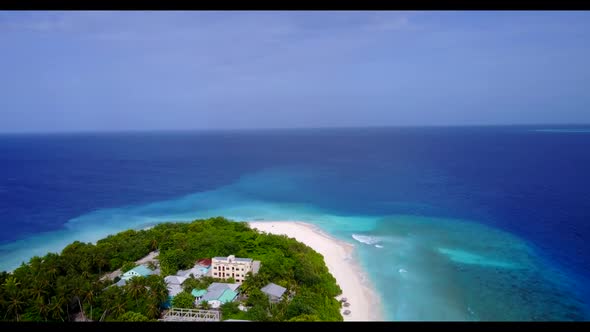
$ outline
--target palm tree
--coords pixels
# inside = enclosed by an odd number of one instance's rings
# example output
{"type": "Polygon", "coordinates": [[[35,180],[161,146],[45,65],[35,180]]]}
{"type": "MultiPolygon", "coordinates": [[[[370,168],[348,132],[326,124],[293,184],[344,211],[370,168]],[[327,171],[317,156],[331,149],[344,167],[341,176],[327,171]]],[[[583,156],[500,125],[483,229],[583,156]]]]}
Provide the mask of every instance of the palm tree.
{"type": "MultiPolygon", "coordinates": [[[[47,271],[47,274],[51,281],[54,281],[57,276],[59,269],[57,265],[54,264],[46,263],[49,264],[46,271],[47,271]]],[[[53,263],[55,262],[50,262],[53,263]]]]}
{"type": "Polygon", "coordinates": [[[153,251],[157,249],[158,247],[158,241],[156,239],[152,239],[150,242],[150,250],[153,251]]]}
{"type": "Polygon", "coordinates": [[[107,313],[109,309],[108,308],[106,309],[105,310],[99,319],[99,322],[102,322],[107,313]]]}
{"type": "Polygon", "coordinates": [[[45,304],[45,300],[43,297],[39,297],[35,302],[35,307],[40,317],[42,317],[47,323],[47,318],[49,314],[50,308],[50,307],[46,302],[45,304]]]}
{"type": "Polygon", "coordinates": [[[112,307],[112,313],[113,313],[115,318],[116,318],[125,313],[125,302],[121,301],[117,303],[112,307]]]}
{"type": "Polygon", "coordinates": [[[90,316],[92,319],[92,306],[94,302],[95,294],[94,284],[93,284],[89,287],[83,290],[84,298],[84,302],[88,304],[90,307],[90,316]]]}
{"type": "Polygon", "coordinates": [[[44,286],[48,283],[46,279],[36,279],[32,284],[30,289],[29,290],[33,298],[34,299],[38,299],[47,294],[47,291],[46,291],[44,286]]]}
{"type": "Polygon", "coordinates": [[[66,304],[67,306],[67,302],[64,297],[59,297],[53,296],[50,301],[49,306],[49,312],[52,318],[56,320],[59,320],[64,321],[63,317],[64,311],[63,309],[66,304]]]}
{"type": "Polygon", "coordinates": [[[138,299],[146,290],[143,278],[139,277],[135,277],[131,278],[126,287],[129,292],[130,296],[134,299],[138,299]]]}
{"type": "Polygon", "coordinates": [[[9,276],[5,281],[3,285],[5,292],[8,297],[7,306],[5,315],[5,319],[8,313],[12,313],[18,322],[20,313],[23,311],[23,306],[25,303],[22,299],[22,293],[19,288],[20,282],[13,276],[9,276]]]}
{"type": "Polygon", "coordinates": [[[37,276],[41,270],[42,266],[43,260],[42,258],[38,256],[33,256],[29,261],[29,263],[31,270],[33,276],[37,276]]]}
{"type": "Polygon", "coordinates": [[[23,311],[23,306],[25,302],[21,300],[20,294],[15,294],[15,296],[13,296],[9,299],[7,309],[5,316],[5,318],[8,313],[10,313],[15,316],[17,321],[19,321],[20,315],[23,311]]]}
{"type": "Polygon", "coordinates": [[[168,290],[167,286],[164,281],[160,278],[156,276],[149,276],[147,280],[148,281],[151,292],[155,296],[159,303],[161,303],[165,302],[168,298],[168,290]]]}
{"type": "Polygon", "coordinates": [[[5,291],[9,294],[13,294],[17,292],[18,292],[18,288],[20,285],[20,283],[15,277],[11,276],[5,280],[3,287],[4,286],[5,291]]]}
{"type": "Polygon", "coordinates": [[[79,269],[81,277],[85,279],[89,279],[92,275],[92,265],[93,259],[89,260],[87,259],[85,259],[80,262],[79,269]]]}
{"type": "Polygon", "coordinates": [[[102,293],[103,303],[102,307],[106,308],[101,317],[98,321],[102,321],[106,316],[111,314],[116,304],[122,303],[122,312],[125,312],[125,307],[122,290],[118,287],[109,287],[102,293]]]}
{"type": "Polygon", "coordinates": [[[107,267],[108,262],[102,253],[98,253],[98,254],[94,256],[94,264],[98,267],[99,271],[99,275],[102,274],[102,267],[103,269],[106,265],[107,267]]]}
{"type": "Polygon", "coordinates": [[[126,286],[127,289],[131,298],[136,300],[136,305],[140,306],[139,305],[139,299],[146,293],[145,282],[143,278],[139,277],[132,277],[126,286]]]}
{"type": "Polygon", "coordinates": [[[147,313],[149,317],[149,318],[153,319],[159,317],[160,315],[160,311],[159,304],[157,301],[157,299],[150,299],[147,309],[147,313]]]}
{"type": "MultiPolygon", "coordinates": [[[[84,280],[80,278],[75,278],[71,280],[70,289],[70,294],[69,298],[76,301],[81,312],[84,318],[86,317],[85,313],[84,312],[83,307],[80,300],[83,296],[85,290],[87,286],[87,281],[84,280]]],[[[68,317],[69,315],[69,309],[68,311],[68,317]]]]}
{"type": "MultiPolygon", "coordinates": [[[[63,308],[65,307],[68,319],[69,317],[69,299],[71,298],[69,290],[69,280],[64,276],[58,276],[54,289],[55,297],[60,304],[61,310],[63,315],[63,308]]],[[[51,303],[54,302],[52,297],[51,303]]],[[[63,319],[60,315],[60,319],[64,320],[63,319]]]]}

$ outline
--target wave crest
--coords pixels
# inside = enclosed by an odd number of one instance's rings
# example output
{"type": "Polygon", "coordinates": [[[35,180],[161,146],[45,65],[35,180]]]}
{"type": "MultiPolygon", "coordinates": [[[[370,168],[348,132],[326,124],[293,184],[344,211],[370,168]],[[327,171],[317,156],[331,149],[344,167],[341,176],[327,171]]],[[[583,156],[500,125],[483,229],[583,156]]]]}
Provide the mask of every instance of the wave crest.
{"type": "Polygon", "coordinates": [[[370,245],[374,245],[378,244],[381,240],[377,237],[365,235],[356,234],[352,234],[352,238],[359,242],[370,245]]]}

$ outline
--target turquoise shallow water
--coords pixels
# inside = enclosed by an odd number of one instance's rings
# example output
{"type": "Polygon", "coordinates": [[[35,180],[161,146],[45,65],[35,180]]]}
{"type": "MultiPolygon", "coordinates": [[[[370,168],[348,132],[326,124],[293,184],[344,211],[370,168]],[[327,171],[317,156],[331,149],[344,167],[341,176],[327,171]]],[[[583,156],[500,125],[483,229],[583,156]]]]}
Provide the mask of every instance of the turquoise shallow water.
{"type": "Polygon", "coordinates": [[[220,215],[240,221],[281,220],[305,221],[316,225],[336,237],[356,245],[361,266],[367,271],[371,283],[379,293],[388,320],[584,320],[583,305],[570,290],[574,287],[566,278],[535,254],[535,250],[524,241],[508,233],[471,221],[409,215],[372,216],[368,215],[340,215],[303,203],[275,202],[253,199],[253,192],[270,185],[283,188],[295,189],[302,174],[281,178],[273,170],[267,174],[248,175],[235,183],[215,190],[193,194],[175,199],[133,206],[98,210],[70,220],[63,230],[49,232],[0,246],[0,268],[7,269],[17,266],[22,258],[59,250],[74,240],[93,242],[104,236],[130,228],[139,229],[161,221],[183,221],[220,215]]]}
{"type": "Polygon", "coordinates": [[[142,228],[159,221],[186,221],[220,215],[237,220],[295,220],[312,222],[334,236],[355,244],[361,262],[381,296],[388,320],[587,320],[590,300],[589,228],[590,194],[590,135],[568,132],[587,128],[558,126],[513,127],[379,128],[88,134],[22,135],[0,135],[0,269],[11,270],[32,256],[59,250],[76,239],[89,242],[129,228],[142,228]],[[537,131],[550,128],[566,132],[537,131]]]}
{"type": "Polygon", "coordinates": [[[367,269],[374,275],[378,276],[375,281],[385,301],[389,319],[404,320],[578,320],[583,318],[582,302],[575,297],[574,287],[560,271],[552,269],[536,255],[535,250],[521,239],[504,232],[473,222],[458,220],[410,216],[388,216],[379,221],[377,227],[363,234],[371,239],[370,244],[359,248],[367,269]]]}

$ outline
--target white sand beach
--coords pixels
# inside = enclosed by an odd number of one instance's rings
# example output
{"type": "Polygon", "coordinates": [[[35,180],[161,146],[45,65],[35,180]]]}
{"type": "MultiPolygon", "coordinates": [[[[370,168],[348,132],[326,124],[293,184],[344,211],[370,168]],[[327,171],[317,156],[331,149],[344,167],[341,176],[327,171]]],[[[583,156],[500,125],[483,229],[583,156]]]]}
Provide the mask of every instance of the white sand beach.
{"type": "Polygon", "coordinates": [[[316,226],[308,223],[287,221],[264,221],[262,222],[249,222],[250,227],[257,230],[273,234],[286,235],[295,239],[309,246],[322,255],[330,272],[336,279],[343,292],[337,299],[345,297],[350,304],[348,308],[342,308],[341,312],[347,309],[351,311],[349,315],[343,315],[344,321],[383,321],[382,308],[377,294],[368,281],[364,273],[355,258],[353,245],[331,237],[316,226]]]}

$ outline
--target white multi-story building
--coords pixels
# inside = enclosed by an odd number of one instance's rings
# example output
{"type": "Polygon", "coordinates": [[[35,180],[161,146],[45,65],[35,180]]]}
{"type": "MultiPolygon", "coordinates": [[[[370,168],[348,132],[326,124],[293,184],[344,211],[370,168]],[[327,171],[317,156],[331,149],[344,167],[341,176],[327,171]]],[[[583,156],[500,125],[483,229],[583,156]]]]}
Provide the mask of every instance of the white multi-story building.
{"type": "Polygon", "coordinates": [[[257,273],[260,265],[260,261],[254,261],[250,258],[237,258],[233,255],[226,257],[213,257],[212,260],[211,269],[212,277],[226,280],[230,278],[234,278],[235,282],[239,283],[243,282],[248,272],[257,273]]]}

